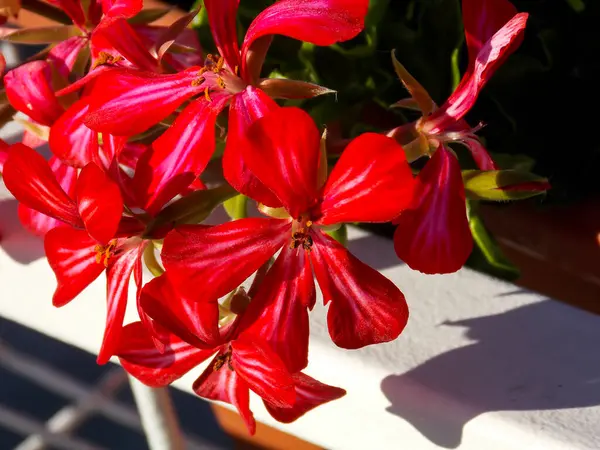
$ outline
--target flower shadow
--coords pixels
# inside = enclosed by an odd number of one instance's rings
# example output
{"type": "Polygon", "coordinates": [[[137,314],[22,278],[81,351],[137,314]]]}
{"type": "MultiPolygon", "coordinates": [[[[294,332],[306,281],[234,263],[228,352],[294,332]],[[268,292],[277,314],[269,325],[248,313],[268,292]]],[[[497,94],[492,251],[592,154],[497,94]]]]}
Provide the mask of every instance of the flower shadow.
{"type": "Polygon", "coordinates": [[[388,376],[381,383],[382,390],[391,403],[387,411],[408,421],[433,443],[446,448],[456,448],[461,444],[463,428],[470,420],[483,413],[497,411],[538,411],[588,407],[600,405],[600,360],[595,357],[600,330],[598,317],[551,300],[519,307],[500,314],[444,323],[442,326],[467,327],[466,336],[476,342],[441,354],[402,374],[388,376]]]}
{"type": "Polygon", "coordinates": [[[18,219],[18,202],[13,199],[0,199],[0,246],[8,255],[13,260],[20,264],[26,265],[31,263],[44,256],[43,240],[39,237],[32,234],[22,226],[18,219]]]}

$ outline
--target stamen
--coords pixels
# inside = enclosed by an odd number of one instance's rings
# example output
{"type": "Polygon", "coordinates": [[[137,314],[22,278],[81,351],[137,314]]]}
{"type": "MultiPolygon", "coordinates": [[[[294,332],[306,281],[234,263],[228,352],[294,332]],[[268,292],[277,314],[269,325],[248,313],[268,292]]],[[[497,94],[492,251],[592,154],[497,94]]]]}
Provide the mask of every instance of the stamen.
{"type": "Polygon", "coordinates": [[[212,102],[212,100],[209,93],[209,88],[207,87],[204,91],[204,95],[205,99],[209,102],[212,102]]]}
{"type": "Polygon", "coordinates": [[[223,57],[220,57],[217,63],[215,68],[213,69],[214,73],[218,73],[223,69],[224,63],[225,61],[223,57]]]}
{"type": "Polygon", "coordinates": [[[310,252],[313,245],[313,240],[310,233],[310,229],[313,223],[313,222],[302,217],[301,217],[296,221],[295,221],[292,227],[292,240],[290,244],[290,248],[293,249],[299,248],[301,245],[304,250],[310,252]]]}
{"type": "Polygon", "coordinates": [[[94,251],[96,252],[95,259],[97,264],[102,264],[106,267],[108,267],[109,259],[114,256],[117,244],[117,240],[111,240],[107,246],[104,246],[99,244],[94,247],[94,251]]]}
{"type": "Polygon", "coordinates": [[[216,357],[214,362],[213,369],[215,371],[217,371],[221,369],[226,362],[229,369],[229,370],[234,371],[231,360],[232,352],[232,348],[230,345],[227,351],[227,352],[216,357]]]}

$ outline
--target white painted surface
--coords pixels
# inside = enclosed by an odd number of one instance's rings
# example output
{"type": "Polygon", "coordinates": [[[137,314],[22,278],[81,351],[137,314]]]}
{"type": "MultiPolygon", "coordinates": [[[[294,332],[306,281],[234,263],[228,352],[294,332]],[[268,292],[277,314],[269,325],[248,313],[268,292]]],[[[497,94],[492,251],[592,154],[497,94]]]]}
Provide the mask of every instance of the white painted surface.
{"type": "MultiPolygon", "coordinates": [[[[466,269],[447,276],[425,276],[399,264],[389,241],[354,229],[350,233],[350,250],[364,261],[379,269],[404,291],[411,309],[411,318],[405,331],[395,342],[355,351],[339,350],[331,343],[327,334],[324,308],[317,306],[311,317],[310,364],[306,372],[324,382],[346,388],[347,397],[317,409],[290,425],[279,424],[270,418],[258,400],[253,397],[253,408],[257,419],[305,439],[333,449],[409,449],[455,448],[479,450],[512,449],[600,449],[600,359],[597,348],[600,337],[600,318],[525,290],[466,269]]],[[[72,303],[60,309],[50,306],[55,279],[43,255],[42,242],[21,229],[16,218],[16,202],[8,198],[3,186],[0,190],[0,226],[4,239],[0,244],[0,315],[92,353],[98,350],[104,326],[104,277],[97,281],[72,303]]],[[[176,383],[176,387],[189,391],[199,368],[176,383]]],[[[128,320],[135,320],[135,312],[129,309],[128,320]]]]}

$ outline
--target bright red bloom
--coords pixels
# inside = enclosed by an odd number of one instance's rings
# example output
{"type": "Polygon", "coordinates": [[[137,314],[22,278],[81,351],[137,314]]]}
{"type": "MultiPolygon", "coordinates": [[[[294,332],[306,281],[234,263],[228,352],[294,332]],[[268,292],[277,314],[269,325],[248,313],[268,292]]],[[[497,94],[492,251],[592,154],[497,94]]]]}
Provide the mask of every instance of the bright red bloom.
{"type": "Polygon", "coordinates": [[[53,297],[53,304],[58,307],[67,304],[103,272],[107,270],[107,323],[102,347],[98,361],[104,363],[109,359],[119,338],[124,316],[130,276],[133,272],[139,289],[141,285],[141,254],[146,244],[136,234],[141,232],[143,227],[132,219],[122,218],[123,204],[119,188],[102,170],[92,163],[84,167],[74,183],[74,189],[69,189],[71,195],[67,194],[56,180],[55,175],[46,161],[35,151],[21,144],[15,144],[11,149],[3,170],[3,177],[6,187],[23,205],[69,226],[58,226],[49,230],[45,237],[45,249],[48,260],[57,278],[58,285],[53,297]]]}
{"type": "Polygon", "coordinates": [[[439,143],[456,142],[461,143],[469,149],[481,170],[495,170],[497,167],[475,135],[477,129],[473,129],[462,119],[475,103],[480,92],[498,68],[520,45],[522,41],[528,17],[528,13],[518,13],[513,5],[507,0],[463,0],[462,11],[469,56],[469,64],[461,81],[455,90],[442,106],[438,108],[423,87],[401,66],[397,64],[398,74],[411,94],[415,106],[423,112],[423,117],[413,125],[418,136],[412,143],[404,142],[410,129],[405,126],[393,130],[388,134],[407,144],[408,152],[415,155],[411,160],[429,153],[430,147],[437,148],[439,143]]]}
{"type": "Polygon", "coordinates": [[[245,312],[241,314],[235,321],[222,327],[216,342],[207,343],[203,323],[206,317],[206,304],[193,301],[176,293],[170,283],[167,274],[153,280],[144,287],[141,299],[142,308],[150,314],[157,324],[155,328],[157,336],[165,345],[163,351],[158,351],[146,328],[139,322],[124,327],[123,338],[117,352],[123,366],[128,372],[149,386],[158,387],[168,385],[211,356],[215,355],[209,365],[194,383],[193,388],[198,395],[207,399],[227,402],[236,407],[251,434],[255,432],[255,421],[249,406],[249,389],[259,395],[274,418],[283,422],[291,422],[317,406],[343,396],[346,391],[319,382],[300,372],[291,373],[276,353],[262,340],[260,335],[244,329],[245,312]]]}
{"type": "Polygon", "coordinates": [[[192,68],[178,74],[159,77],[119,70],[100,76],[97,88],[94,92],[86,122],[89,127],[100,132],[118,135],[131,135],[143,132],[172,113],[187,100],[200,93],[205,94],[187,106],[171,126],[153,145],[157,161],[165,161],[168,155],[181,166],[178,170],[198,176],[207,164],[214,150],[214,142],[209,142],[216,116],[230,104],[228,138],[223,161],[224,173],[229,183],[241,193],[262,189],[264,197],[270,193],[247,169],[237,144],[250,124],[275,106],[272,98],[294,98],[311,97],[332,91],[308,83],[286,80],[259,80],[259,75],[271,35],[280,34],[321,45],[328,45],[354,37],[361,31],[368,6],[368,0],[281,0],[267,8],[251,23],[240,51],[236,31],[236,16],[239,0],[205,0],[205,5],[216,45],[223,57],[215,58],[209,55],[204,67],[192,68]]]}
{"type": "MultiPolygon", "coordinates": [[[[412,197],[413,179],[403,151],[392,139],[376,134],[364,134],[350,143],[323,186],[319,186],[318,173],[327,169],[320,167],[320,135],[310,116],[297,108],[281,108],[258,120],[250,128],[241,148],[250,170],[269,191],[269,197],[264,199],[262,188],[250,193],[251,198],[263,203],[273,198],[287,213],[287,217],[270,219],[256,218],[244,219],[212,227],[181,227],[170,233],[164,241],[162,260],[178,291],[200,302],[209,303],[235,289],[278,251],[282,249],[274,268],[279,275],[266,278],[264,282],[280,294],[262,309],[270,311],[267,321],[272,322],[273,340],[288,333],[298,333],[299,341],[308,336],[306,314],[314,303],[314,289],[310,266],[312,266],[326,303],[331,302],[328,313],[329,332],[334,342],[343,348],[354,348],[395,339],[405,326],[408,314],[404,296],[392,282],[354,257],[342,246],[323,232],[323,228],[346,222],[385,222],[391,220],[407,207],[412,197]],[[286,292],[286,285],[299,294],[290,299],[286,292]],[[292,324],[298,331],[290,331],[292,324]]],[[[297,348],[306,349],[307,342],[299,342],[297,348]]]]}
{"type": "Polygon", "coordinates": [[[410,161],[425,155],[433,155],[417,178],[417,187],[411,209],[397,218],[398,228],[394,237],[396,253],[411,268],[429,274],[455,272],[463,266],[471,252],[473,244],[466,212],[465,196],[460,167],[456,158],[446,146],[448,142],[458,142],[467,147],[481,170],[496,170],[497,166],[483,146],[463,118],[474,104],[481,90],[502,62],[517,49],[522,41],[528,15],[524,13],[517,13],[513,5],[506,0],[463,0],[463,18],[469,54],[469,64],[466,72],[457,88],[447,101],[438,108],[423,87],[396,61],[396,67],[400,77],[411,94],[414,102],[425,115],[416,123],[400,127],[387,134],[404,143],[410,161]]]}

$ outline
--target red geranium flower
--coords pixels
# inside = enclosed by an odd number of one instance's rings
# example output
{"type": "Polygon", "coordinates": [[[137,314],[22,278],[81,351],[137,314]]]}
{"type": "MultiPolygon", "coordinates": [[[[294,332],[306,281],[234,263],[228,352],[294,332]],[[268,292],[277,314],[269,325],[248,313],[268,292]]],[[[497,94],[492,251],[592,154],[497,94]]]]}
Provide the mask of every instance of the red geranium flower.
{"type": "Polygon", "coordinates": [[[309,83],[287,80],[259,80],[259,73],[272,35],[279,34],[320,45],[328,45],[354,37],[362,30],[369,0],[281,0],[270,6],[257,16],[250,26],[240,51],[238,44],[236,29],[236,16],[239,0],[205,0],[205,5],[216,45],[222,57],[208,56],[205,67],[197,67],[172,75],[157,76],[149,73],[117,70],[101,75],[92,97],[86,124],[96,131],[118,135],[132,135],[141,133],[168,116],[197,93],[203,95],[188,105],[177,118],[173,124],[153,145],[155,154],[167,155],[180,166],[186,167],[196,175],[200,174],[208,162],[215,148],[214,142],[209,144],[206,133],[212,133],[217,115],[230,104],[228,135],[223,164],[225,176],[231,185],[242,193],[262,189],[264,197],[270,193],[247,169],[238,145],[248,126],[275,106],[274,98],[308,98],[332,91],[309,83]]]}
{"type": "Polygon", "coordinates": [[[496,170],[497,166],[474,134],[476,130],[471,128],[463,118],[474,104],[483,87],[506,58],[517,49],[522,41],[528,14],[518,13],[512,4],[506,0],[463,0],[462,7],[465,32],[469,55],[469,64],[466,72],[457,88],[444,104],[438,108],[425,90],[399,63],[395,62],[398,73],[412,97],[411,103],[423,112],[423,117],[413,124],[404,125],[387,134],[404,143],[410,161],[425,155],[432,157],[418,176],[415,197],[410,209],[402,214],[396,221],[398,225],[394,240],[397,254],[411,268],[429,274],[455,272],[463,266],[471,252],[473,244],[466,213],[465,196],[460,167],[456,158],[446,145],[450,142],[458,142],[467,147],[481,170],[496,170]],[[405,143],[415,135],[413,142],[405,143]]]}
{"type": "MultiPolygon", "coordinates": [[[[232,322],[220,328],[219,340],[208,344],[202,322],[207,313],[205,304],[193,301],[175,292],[169,281],[168,275],[164,275],[151,281],[144,287],[141,300],[142,307],[156,321],[155,336],[165,344],[164,350],[158,351],[146,327],[139,322],[125,326],[117,353],[124,368],[131,374],[149,386],[160,387],[168,385],[216,353],[209,365],[194,383],[193,388],[198,395],[207,399],[226,402],[234,405],[242,417],[250,433],[254,434],[256,424],[249,406],[249,389],[259,395],[272,416],[282,422],[291,422],[315,407],[345,395],[345,390],[323,384],[299,371],[306,367],[306,363],[295,372],[291,372],[280,358],[259,335],[245,328],[246,316],[243,312],[232,322]]],[[[261,285],[258,291],[270,290],[269,286],[261,285]]]]}
{"type": "MultiPolygon", "coordinates": [[[[328,227],[345,222],[386,222],[397,216],[409,203],[412,197],[413,179],[403,151],[392,139],[376,134],[364,134],[350,143],[325,183],[326,167],[321,160],[320,135],[309,115],[298,108],[282,108],[268,114],[250,127],[246,140],[240,147],[250,170],[269,192],[269,196],[263,196],[263,189],[251,190],[250,197],[263,204],[275,197],[276,203],[268,206],[283,206],[276,214],[283,218],[248,218],[212,227],[187,226],[176,229],[166,237],[162,255],[163,262],[178,291],[192,299],[213,305],[213,311],[217,308],[216,299],[236,288],[282,248],[276,266],[289,287],[299,292],[292,298],[282,295],[276,297],[277,305],[270,306],[272,327],[286,334],[294,327],[299,336],[308,336],[307,310],[314,304],[312,266],[326,303],[331,301],[328,313],[329,332],[334,342],[341,347],[354,348],[395,339],[405,326],[408,314],[404,296],[392,282],[354,257],[341,245],[322,231],[328,227]]],[[[270,283],[281,282],[280,278],[270,277],[270,283]]],[[[307,342],[298,342],[299,347],[305,350],[307,342]]],[[[216,323],[211,333],[216,335],[216,323]]]]}
{"type": "Polygon", "coordinates": [[[131,218],[123,218],[123,202],[119,188],[102,170],[92,163],[83,168],[76,180],[72,179],[74,186],[70,195],[64,191],[47,162],[35,151],[21,144],[15,144],[11,148],[3,169],[3,179],[8,190],[24,205],[58,221],[54,224],[65,224],[71,226],[56,226],[45,235],[45,250],[49,263],[57,278],[58,285],[53,297],[53,304],[59,307],[67,304],[97,278],[102,272],[107,271],[107,322],[103,342],[98,361],[103,364],[109,359],[119,338],[125,312],[130,277],[133,271],[139,289],[141,285],[141,255],[146,243],[138,235],[144,227],[131,218]]]}

